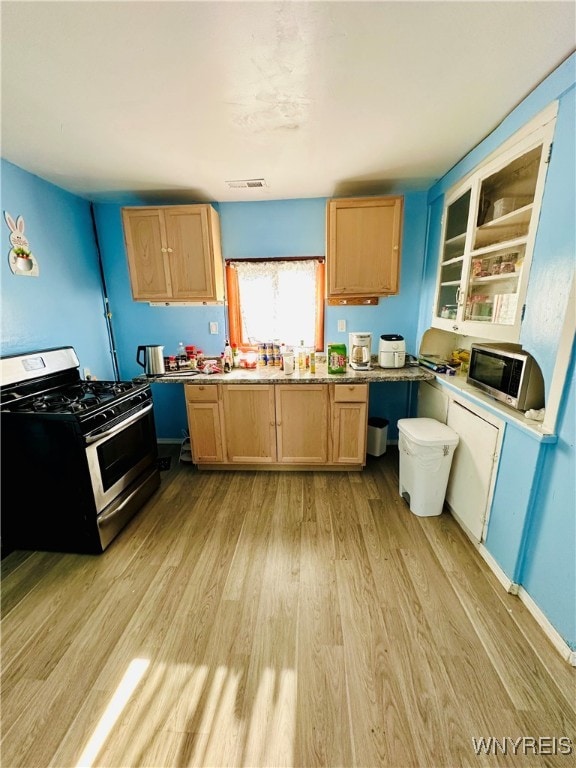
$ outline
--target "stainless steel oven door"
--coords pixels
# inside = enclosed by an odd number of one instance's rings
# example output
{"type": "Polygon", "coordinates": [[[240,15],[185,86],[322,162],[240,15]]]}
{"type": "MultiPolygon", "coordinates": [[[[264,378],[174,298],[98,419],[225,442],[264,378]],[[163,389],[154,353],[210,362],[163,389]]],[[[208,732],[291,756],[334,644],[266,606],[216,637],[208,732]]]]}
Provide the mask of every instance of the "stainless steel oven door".
{"type": "Polygon", "coordinates": [[[92,438],[88,436],[86,450],[95,502],[98,515],[117,498],[149,468],[157,463],[157,446],[152,404],[149,404],[109,430],[92,438]]]}

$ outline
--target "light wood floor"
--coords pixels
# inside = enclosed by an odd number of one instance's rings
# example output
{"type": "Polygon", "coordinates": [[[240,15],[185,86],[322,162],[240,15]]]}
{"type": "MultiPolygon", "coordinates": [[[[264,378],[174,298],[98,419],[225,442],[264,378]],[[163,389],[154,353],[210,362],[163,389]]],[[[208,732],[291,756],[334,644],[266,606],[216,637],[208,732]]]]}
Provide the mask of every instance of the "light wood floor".
{"type": "Polygon", "coordinates": [[[293,766],[424,767],[573,765],[573,756],[518,754],[476,754],[472,738],[547,738],[543,750],[553,751],[553,738],[570,738],[575,746],[575,671],[564,662],[517,598],[508,596],[447,512],[437,518],[417,519],[397,493],[397,451],[389,447],[385,456],[370,460],[364,473],[200,472],[174,457],[157,494],[102,556],[14,552],[2,561],[2,724],[1,763],[3,768],[181,766],[293,766]]]}

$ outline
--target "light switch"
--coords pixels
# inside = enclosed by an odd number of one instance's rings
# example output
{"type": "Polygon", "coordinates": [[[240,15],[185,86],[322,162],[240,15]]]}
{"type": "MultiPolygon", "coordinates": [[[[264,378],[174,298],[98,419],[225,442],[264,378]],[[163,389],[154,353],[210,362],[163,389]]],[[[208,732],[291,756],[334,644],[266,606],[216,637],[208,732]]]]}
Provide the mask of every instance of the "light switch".
{"type": "Polygon", "coordinates": [[[218,334],[218,323],[216,322],[210,322],[209,326],[210,330],[210,334],[218,334]]]}
{"type": "Polygon", "coordinates": [[[346,320],[342,319],[340,320],[338,320],[338,332],[345,332],[346,330],[346,320]]]}

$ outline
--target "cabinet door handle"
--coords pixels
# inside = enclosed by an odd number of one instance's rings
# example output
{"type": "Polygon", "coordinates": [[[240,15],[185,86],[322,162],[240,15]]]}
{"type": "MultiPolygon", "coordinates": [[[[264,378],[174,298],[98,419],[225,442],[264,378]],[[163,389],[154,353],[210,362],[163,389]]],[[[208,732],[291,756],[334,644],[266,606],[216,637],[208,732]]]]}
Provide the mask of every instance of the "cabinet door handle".
{"type": "Polygon", "coordinates": [[[168,252],[167,251],[167,249],[165,248],[161,248],[161,252],[164,253],[168,252]]]}
{"type": "Polygon", "coordinates": [[[174,252],[173,251],[173,249],[171,248],[167,248],[167,252],[170,253],[174,252]]]}

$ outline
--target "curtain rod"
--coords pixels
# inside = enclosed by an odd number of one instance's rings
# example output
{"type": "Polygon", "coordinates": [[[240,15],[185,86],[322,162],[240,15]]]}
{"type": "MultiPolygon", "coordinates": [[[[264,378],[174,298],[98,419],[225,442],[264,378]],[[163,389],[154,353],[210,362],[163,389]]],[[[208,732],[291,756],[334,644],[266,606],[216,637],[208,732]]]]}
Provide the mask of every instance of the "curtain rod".
{"type": "Polygon", "coordinates": [[[235,263],[258,262],[293,261],[307,261],[314,260],[324,262],[325,260],[325,256],[287,256],[285,257],[271,257],[267,258],[263,257],[253,258],[234,258],[225,260],[225,264],[228,265],[235,263]]]}

